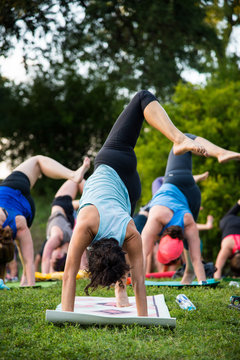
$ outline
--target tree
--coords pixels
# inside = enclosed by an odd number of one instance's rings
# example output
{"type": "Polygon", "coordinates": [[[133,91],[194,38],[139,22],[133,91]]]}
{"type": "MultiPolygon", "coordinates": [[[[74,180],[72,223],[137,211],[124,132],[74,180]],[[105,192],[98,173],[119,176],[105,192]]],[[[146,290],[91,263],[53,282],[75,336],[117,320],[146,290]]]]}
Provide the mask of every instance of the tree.
{"type": "Polygon", "coordinates": [[[62,80],[62,84],[46,77],[36,78],[32,86],[26,85],[14,86],[10,83],[2,80],[0,84],[0,109],[1,160],[9,159],[14,166],[28,156],[40,153],[50,156],[72,168],[77,168],[82,161],[82,157],[87,154],[93,157],[102,144],[115,120],[122,110],[123,102],[105,82],[97,82],[93,84],[80,76],[69,74],[62,80]]]}
{"type": "Polygon", "coordinates": [[[210,50],[216,51],[218,47],[220,52],[221,44],[218,40],[214,26],[205,22],[206,10],[206,1],[190,0],[185,1],[177,0],[146,1],[132,0],[104,1],[91,1],[85,0],[80,2],[85,9],[85,18],[80,22],[75,24],[66,35],[63,45],[63,51],[68,59],[75,60],[76,56],[92,64],[97,64],[101,76],[108,79],[119,87],[126,87],[134,92],[137,88],[154,87],[158,95],[163,96],[173,90],[173,86],[180,80],[182,70],[186,67],[194,68],[198,70],[207,70],[203,62],[210,58],[210,50]]]}
{"type": "Polygon", "coordinates": [[[6,54],[15,44],[15,40],[19,41],[22,40],[25,45],[29,44],[34,39],[29,39],[29,34],[36,36],[42,37],[53,31],[54,26],[58,26],[62,14],[66,21],[70,12],[69,2],[65,0],[1,0],[0,5],[0,48],[2,54],[6,54]]]}

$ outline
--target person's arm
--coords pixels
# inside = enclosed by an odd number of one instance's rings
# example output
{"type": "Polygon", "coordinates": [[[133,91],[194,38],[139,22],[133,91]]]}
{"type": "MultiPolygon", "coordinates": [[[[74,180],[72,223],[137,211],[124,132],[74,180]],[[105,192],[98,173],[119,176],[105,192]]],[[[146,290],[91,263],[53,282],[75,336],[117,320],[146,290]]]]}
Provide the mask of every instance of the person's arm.
{"type": "Polygon", "coordinates": [[[138,316],[148,316],[147,306],[147,302],[145,284],[145,275],[143,263],[142,242],[140,234],[135,229],[131,234],[124,242],[124,249],[126,249],[129,259],[131,271],[131,275],[132,283],[135,295],[137,310],[138,316]]]}
{"type": "Polygon", "coordinates": [[[148,257],[152,252],[155,244],[159,238],[159,233],[161,232],[164,225],[162,221],[162,217],[166,219],[166,220],[165,224],[169,222],[172,216],[172,214],[170,210],[165,207],[156,205],[158,206],[155,206],[150,210],[147,222],[143,229],[142,234],[143,253],[144,263],[144,269],[146,270],[148,267],[148,261],[147,263],[148,257]]]}
{"type": "Polygon", "coordinates": [[[215,265],[217,269],[215,273],[214,274],[214,278],[216,279],[220,279],[222,275],[222,271],[227,260],[231,257],[232,253],[232,248],[230,247],[228,242],[222,241],[221,246],[221,248],[217,256],[216,262],[215,265]]]}
{"type": "Polygon", "coordinates": [[[63,279],[62,292],[62,311],[74,311],[74,306],[76,283],[76,276],[79,270],[82,256],[87,247],[90,245],[94,237],[94,235],[91,230],[91,222],[88,221],[88,217],[82,217],[82,214],[86,208],[83,208],[80,212],[78,216],[77,223],[74,229],[72,237],[69,246],[68,251],[64,273],[63,279]]]}
{"type": "Polygon", "coordinates": [[[16,220],[17,228],[17,233],[16,238],[19,250],[19,253],[20,257],[23,267],[23,274],[21,282],[22,287],[24,285],[32,286],[35,285],[35,278],[34,255],[34,251],[32,238],[30,230],[27,226],[26,221],[26,220],[21,217],[23,219],[16,220]]]}
{"type": "Polygon", "coordinates": [[[42,273],[46,274],[50,272],[50,266],[51,258],[53,251],[61,245],[61,241],[63,240],[63,232],[58,226],[54,226],[51,230],[51,232],[50,236],[45,245],[43,250],[41,266],[42,273]]]}
{"type": "Polygon", "coordinates": [[[185,252],[186,258],[186,267],[182,281],[182,283],[187,284],[191,283],[194,277],[194,272],[198,281],[206,281],[206,277],[204,268],[201,260],[200,241],[198,230],[196,225],[191,214],[184,214],[184,224],[185,226],[184,231],[184,235],[188,243],[190,258],[188,255],[188,251],[185,252]]]}

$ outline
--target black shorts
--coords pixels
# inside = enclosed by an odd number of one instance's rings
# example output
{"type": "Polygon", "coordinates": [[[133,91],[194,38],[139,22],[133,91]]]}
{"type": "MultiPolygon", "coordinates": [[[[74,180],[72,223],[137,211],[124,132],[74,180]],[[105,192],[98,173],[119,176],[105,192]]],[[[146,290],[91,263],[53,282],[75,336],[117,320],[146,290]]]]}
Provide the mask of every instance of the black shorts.
{"type": "Polygon", "coordinates": [[[68,195],[63,195],[65,196],[61,196],[55,197],[51,205],[52,207],[54,206],[58,206],[62,207],[66,215],[69,222],[70,222],[72,229],[74,226],[74,209],[72,203],[72,197],[68,195]]]}

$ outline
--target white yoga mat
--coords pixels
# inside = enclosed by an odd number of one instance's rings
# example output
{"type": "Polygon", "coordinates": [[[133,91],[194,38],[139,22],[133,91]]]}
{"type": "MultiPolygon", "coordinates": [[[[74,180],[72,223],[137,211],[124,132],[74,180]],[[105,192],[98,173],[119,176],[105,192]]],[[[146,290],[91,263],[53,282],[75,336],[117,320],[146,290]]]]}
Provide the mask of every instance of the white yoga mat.
{"type": "Polygon", "coordinates": [[[147,297],[148,307],[148,317],[141,317],[137,316],[135,297],[129,297],[129,301],[131,306],[122,308],[116,307],[116,298],[94,297],[87,296],[85,297],[75,297],[75,303],[74,312],[61,311],[61,303],[57,306],[56,310],[46,310],[46,321],[62,323],[65,322],[71,322],[83,324],[99,324],[103,325],[108,324],[136,324],[148,326],[157,325],[175,327],[176,325],[176,318],[171,318],[169,311],[164,299],[164,295],[161,294],[147,297]]]}

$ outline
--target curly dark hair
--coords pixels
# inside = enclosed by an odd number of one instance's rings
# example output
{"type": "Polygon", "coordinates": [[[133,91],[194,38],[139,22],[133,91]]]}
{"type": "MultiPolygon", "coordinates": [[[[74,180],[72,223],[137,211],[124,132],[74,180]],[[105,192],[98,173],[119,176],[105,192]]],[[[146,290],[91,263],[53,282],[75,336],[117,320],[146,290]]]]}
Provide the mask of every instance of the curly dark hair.
{"type": "Polygon", "coordinates": [[[168,235],[172,238],[179,238],[180,240],[184,240],[184,236],[182,228],[179,226],[172,225],[172,226],[167,227],[164,231],[161,236],[161,238],[167,235],[168,235]]]}
{"type": "Polygon", "coordinates": [[[236,252],[232,258],[231,258],[230,262],[230,266],[231,270],[235,276],[239,276],[240,274],[240,252],[237,253],[236,252]]]}
{"type": "Polygon", "coordinates": [[[90,249],[88,258],[89,268],[88,270],[89,272],[91,282],[85,287],[85,293],[89,296],[88,289],[91,288],[94,290],[99,286],[104,287],[110,287],[110,285],[116,283],[118,280],[120,286],[123,286],[121,279],[130,269],[129,265],[126,262],[125,257],[125,253],[119,245],[119,243],[115,239],[112,238],[108,239],[102,239],[93,244],[90,249]]]}
{"type": "Polygon", "coordinates": [[[13,233],[11,229],[5,228],[0,227],[0,278],[4,279],[5,275],[6,264],[11,261],[14,257],[14,253],[15,247],[13,241],[13,233]]]}

